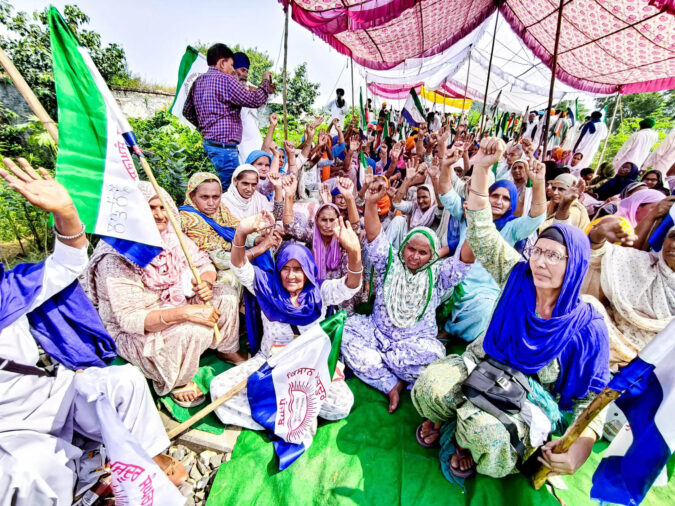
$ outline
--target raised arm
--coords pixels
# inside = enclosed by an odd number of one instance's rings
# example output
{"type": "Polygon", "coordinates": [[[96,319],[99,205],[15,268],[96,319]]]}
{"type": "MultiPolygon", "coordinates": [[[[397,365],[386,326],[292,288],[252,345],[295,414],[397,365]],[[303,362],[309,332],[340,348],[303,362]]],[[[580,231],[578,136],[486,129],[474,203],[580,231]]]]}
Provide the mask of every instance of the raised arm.
{"type": "Polygon", "coordinates": [[[334,233],[343,249],[347,252],[348,260],[348,271],[345,282],[346,286],[351,289],[357,289],[360,285],[363,272],[363,267],[361,259],[361,245],[358,237],[352,228],[349,221],[345,222],[340,215],[338,226],[334,229],[334,233]]]}
{"type": "Polygon", "coordinates": [[[244,266],[246,262],[245,246],[248,235],[265,230],[271,230],[275,222],[273,215],[268,211],[264,210],[259,214],[247,217],[238,224],[232,243],[231,264],[239,269],[244,266]]]}
{"type": "Polygon", "coordinates": [[[284,149],[286,153],[286,157],[288,164],[288,169],[287,173],[296,175],[297,177],[298,172],[298,168],[296,162],[296,158],[295,145],[293,141],[289,140],[285,140],[283,144],[284,144],[284,149]]]}
{"type": "Polygon", "coordinates": [[[270,147],[272,146],[275,130],[277,126],[278,122],[278,118],[277,118],[276,114],[272,113],[269,117],[269,124],[267,132],[261,148],[264,152],[270,152],[270,147]]]}
{"type": "Polygon", "coordinates": [[[359,225],[360,218],[356,204],[354,193],[354,184],[351,179],[344,177],[340,177],[338,180],[338,189],[345,199],[347,205],[348,215],[348,219],[354,229],[359,225]]]}
{"type": "Polygon", "coordinates": [[[492,214],[489,202],[488,185],[488,174],[493,164],[502,157],[506,145],[502,140],[494,138],[485,138],[481,143],[481,148],[474,158],[474,166],[470,189],[467,198],[467,240],[476,258],[492,276],[498,284],[502,285],[506,280],[513,266],[521,259],[521,255],[505,241],[492,221],[492,214]]]}
{"type": "Polygon", "coordinates": [[[265,71],[262,76],[262,81],[259,87],[253,91],[248,90],[248,88],[232,76],[226,81],[229,90],[228,97],[229,101],[242,107],[257,108],[265,104],[272,87],[271,80],[271,72],[265,71]]]}
{"type": "Polygon", "coordinates": [[[529,216],[534,218],[543,214],[546,212],[547,204],[545,189],[546,185],[545,176],[546,170],[544,164],[533,157],[530,157],[526,170],[529,178],[533,182],[532,191],[532,201],[529,213],[529,216]]]}
{"type": "Polygon", "coordinates": [[[365,204],[364,219],[367,241],[372,242],[380,234],[382,227],[379,218],[377,204],[386,194],[386,187],[385,183],[381,178],[377,178],[369,187],[365,195],[365,204]]]}
{"type": "Polygon", "coordinates": [[[290,225],[293,223],[294,217],[293,206],[298,184],[298,179],[294,174],[284,175],[282,180],[283,186],[284,199],[283,218],[282,220],[285,227],[290,225]]]}

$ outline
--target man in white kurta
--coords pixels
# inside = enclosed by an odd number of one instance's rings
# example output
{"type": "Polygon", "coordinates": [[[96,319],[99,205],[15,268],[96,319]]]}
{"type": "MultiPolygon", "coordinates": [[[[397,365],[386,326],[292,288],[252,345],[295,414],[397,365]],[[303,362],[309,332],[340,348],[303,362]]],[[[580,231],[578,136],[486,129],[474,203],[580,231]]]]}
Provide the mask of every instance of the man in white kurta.
{"type": "Polygon", "coordinates": [[[593,162],[601,143],[608,135],[608,128],[602,120],[602,113],[598,111],[594,111],[591,115],[591,120],[583,127],[574,149],[574,153],[582,153],[584,163],[590,166],[593,162]]]}
{"type": "Polygon", "coordinates": [[[71,506],[76,479],[75,462],[83,452],[72,444],[74,431],[95,442],[102,442],[101,425],[94,403],[90,401],[92,393],[106,395],[123,424],[149,456],[155,457],[168,447],[169,442],[148,388],[146,380],[136,368],[130,365],[101,368],[92,367],[77,373],[58,364],[54,375],[39,375],[35,372],[10,372],[18,367],[35,369],[39,359],[39,352],[26,315],[72,283],[84,270],[87,264],[87,242],[77,212],[62,186],[50,179],[46,181],[20,171],[7,159],[3,159],[22,183],[2,169],[0,175],[11,183],[24,187],[33,185],[27,193],[20,191],[30,202],[53,212],[55,225],[66,234],[77,234],[56,240],[53,252],[45,261],[38,293],[31,302],[26,294],[35,292],[27,288],[26,278],[5,271],[0,289],[6,290],[1,309],[8,323],[0,332],[0,506],[71,506]],[[14,296],[19,293],[25,295],[26,303],[14,296]]]}
{"type": "Polygon", "coordinates": [[[344,91],[342,88],[336,89],[336,98],[327,104],[325,111],[329,113],[331,126],[329,132],[331,136],[337,135],[337,131],[332,124],[332,120],[336,118],[339,120],[339,124],[343,126],[345,117],[347,112],[347,105],[344,96],[344,91]]]}
{"type": "Polygon", "coordinates": [[[661,172],[665,176],[670,168],[675,162],[675,129],[673,129],[649,155],[642,165],[642,169],[645,170],[652,168],[661,172]]]}
{"type": "Polygon", "coordinates": [[[641,167],[649,155],[650,150],[659,141],[659,133],[652,128],[655,122],[652,118],[646,118],[640,122],[640,130],[632,134],[624,143],[616,155],[613,162],[615,167],[620,167],[627,162],[634,163],[637,167],[641,167]]]}
{"type": "MultiPolygon", "coordinates": [[[[252,108],[242,107],[240,115],[242,126],[242,137],[238,147],[240,163],[243,164],[250,153],[256,150],[260,150],[263,142],[258,123],[258,109],[252,108]]],[[[238,51],[234,56],[233,68],[239,81],[250,90],[255,90],[256,87],[248,83],[248,77],[250,64],[250,60],[246,54],[238,51]]]]}

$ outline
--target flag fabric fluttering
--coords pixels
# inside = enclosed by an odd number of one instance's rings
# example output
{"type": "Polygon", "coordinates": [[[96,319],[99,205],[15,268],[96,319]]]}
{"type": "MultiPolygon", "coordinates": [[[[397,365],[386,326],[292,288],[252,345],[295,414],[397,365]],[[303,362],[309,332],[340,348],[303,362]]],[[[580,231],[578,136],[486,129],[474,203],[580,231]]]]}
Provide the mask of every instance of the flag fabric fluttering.
{"type": "Polygon", "coordinates": [[[359,98],[360,104],[359,103],[360,124],[361,128],[364,132],[367,128],[367,124],[365,110],[363,100],[363,91],[360,87],[360,93],[359,98]]]}
{"type": "Polygon", "coordinates": [[[339,355],[343,329],[347,314],[342,310],[333,316],[313,326],[278,352],[272,355],[263,366],[249,377],[247,385],[247,395],[253,419],[268,430],[273,441],[275,451],[279,459],[279,470],[284,470],[298,458],[313,442],[313,428],[333,377],[339,355]]]}
{"type": "Polygon", "coordinates": [[[138,187],[139,178],[127,146],[131,142],[136,143],[132,130],[86,49],[80,45],[76,37],[55,7],[49,7],[49,20],[51,44],[59,123],[59,142],[56,166],[56,179],[68,189],[87,232],[99,235],[134,263],[144,267],[163,250],[161,238],[149,207],[138,187]]]}
{"type": "Polygon", "coordinates": [[[390,113],[391,112],[387,111],[383,128],[383,133],[382,137],[385,139],[391,137],[390,128],[390,113]]]}
{"type": "Polygon", "coordinates": [[[191,46],[188,45],[179,65],[178,78],[174,100],[169,110],[170,113],[175,116],[184,124],[195,130],[195,125],[189,122],[183,115],[182,111],[190,89],[195,80],[200,76],[208,71],[208,65],[206,57],[191,46]]]}
{"type": "Polygon", "coordinates": [[[401,114],[412,127],[417,127],[422,123],[426,122],[426,114],[424,109],[414,88],[412,88],[401,112],[401,114]]]}
{"type": "Polygon", "coordinates": [[[669,459],[675,446],[675,319],[647,345],[629,365],[620,370],[607,387],[622,393],[615,403],[628,420],[632,441],[620,451],[612,451],[611,444],[607,451],[613,455],[603,458],[593,476],[591,498],[602,501],[626,505],[639,505],[669,459]]]}

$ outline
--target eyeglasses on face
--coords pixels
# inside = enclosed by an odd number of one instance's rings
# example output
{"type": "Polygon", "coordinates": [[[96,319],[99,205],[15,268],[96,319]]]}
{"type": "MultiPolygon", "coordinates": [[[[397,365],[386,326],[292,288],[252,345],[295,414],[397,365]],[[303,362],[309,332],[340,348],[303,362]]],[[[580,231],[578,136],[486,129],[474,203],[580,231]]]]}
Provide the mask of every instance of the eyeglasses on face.
{"type": "Polygon", "coordinates": [[[529,258],[535,260],[543,254],[546,262],[551,265],[555,265],[560,263],[564,258],[568,258],[568,255],[563,255],[556,251],[544,249],[537,246],[533,246],[526,249],[526,253],[529,258]]]}

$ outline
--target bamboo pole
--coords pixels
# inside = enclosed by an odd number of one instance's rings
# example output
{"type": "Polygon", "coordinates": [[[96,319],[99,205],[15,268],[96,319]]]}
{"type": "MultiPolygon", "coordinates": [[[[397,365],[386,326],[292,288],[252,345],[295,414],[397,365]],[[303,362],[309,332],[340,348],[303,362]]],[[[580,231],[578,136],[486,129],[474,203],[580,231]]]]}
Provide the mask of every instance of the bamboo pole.
{"type": "Polygon", "coordinates": [[[57,145],[58,145],[58,129],[56,124],[52,119],[34,94],[32,90],[6,53],[0,47],[0,64],[8,74],[17,89],[21,94],[57,145]]]}
{"type": "MultiPolygon", "coordinates": [[[[572,445],[581,435],[595,417],[610,403],[618,398],[622,393],[606,387],[579,416],[568,429],[562,438],[562,442],[553,449],[553,453],[559,454],[567,452],[572,445]]],[[[538,490],[543,486],[547,479],[550,469],[542,465],[532,479],[532,484],[534,488],[538,490]]]]}
{"type": "Polygon", "coordinates": [[[619,92],[617,92],[614,109],[610,123],[608,134],[603,144],[603,148],[602,148],[598,162],[595,168],[594,175],[596,174],[603,160],[606,149],[608,142],[610,136],[612,131],[616,115],[621,99],[619,92]]]}
{"type": "Polygon", "coordinates": [[[168,431],[167,435],[170,440],[183,433],[196,423],[212,412],[221,405],[241,391],[247,386],[248,376],[236,385],[229,391],[203,408],[184,422],[178,425],[169,431],[168,431]]]}
{"type": "Polygon", "coordinates": [[[287,108],[287,65],[288,43],[288,25],[290,4],[285,9],[284,41],[283,75],[283,109],[284,131],[284,139],[288,140],[287,108]]]}
{"type": "MultiPolygon", "coordinates": [[[[483,105],[480,118],[479,127],[479,136],[482,134],[483,122],[488,96],[490,77],[492,63],[493,59],[497,28],[498,24],[499,16],[499,10],[495,14],[495,23],[492,42],[489,62],[488,69],[488,74],[486,80],[486,84],[484,96],[483,105]]],[[[467,86],[468,84],[468,76],[467,78],[467,86]]]]}
{"type": "Polygon", "coordinates": [[[459,120],[458,125],[461,124],[465,114],[465,107],[466,97],[468,89],[468,84],[470,75],[471,57],[471,50],[470,48],[468,55],[467,77],[466,79],[463,99],[462,104],[462,109],[459,120]]]}
{"type": "MultiPolygon", "coordinates": [[[[351,87],[352,109],[352,118],[354,118],[355,114],[355,103],[354,88],[354,84],[353,63],[353,59],[350,58],[351,70],[351,87]]],[[[361,124],[363,124],[364,119],[361,119],[361,124]]]]}
{"type": "Polygon", "coordinates": [[[548,107],[547,105],[545,127],[543,133],[543,149],[539,160],[544,161],[546,157],[549,133],[551,108],[553,104],[553,97],[557,65],[559,42],[561,30],[562,18],[564,4],[564,0],[560,0],[558,11],[558,15],[554,49],[551,72],[551,80],[549,92],[548,107]]]}

